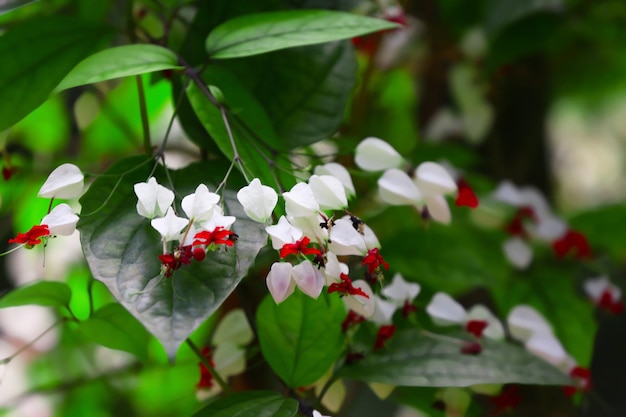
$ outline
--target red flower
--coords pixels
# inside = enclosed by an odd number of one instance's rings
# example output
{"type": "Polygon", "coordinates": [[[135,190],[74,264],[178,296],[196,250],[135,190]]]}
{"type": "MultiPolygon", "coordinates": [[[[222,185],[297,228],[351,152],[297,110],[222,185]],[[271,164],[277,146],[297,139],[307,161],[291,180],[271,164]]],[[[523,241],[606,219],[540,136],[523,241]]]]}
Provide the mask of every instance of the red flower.
{"type": "Polygon", "coordinates": [[[599,307],[615,315],[623,313],[625,309],[625,306],[623,301],[615,299],[612,293],[608,288],[602,294],[600,298],[597,303],[598,307],[599,307]]]}
{"type": "Polygon", "coordinates": [[[415,312],[419,309],[407,299],[404,303],[402,309],[402,314],[405,319],[409,316],[410,313],[415,312]]]}
{"type": "Polygon", "coordinates": [[[378,248],[374,248],[369,250],[367,254],[362,261],[362,265],[367,265],[367,269],[369,274],[373,273],[375,271],[382,265],[384,269],[388,269],[389,265],[388,264],[379,253],[378,248]]]}
{"type": "Polygon", "coordinates": [[[222,244],[231,247],[233,246],[238,237],[235,233],[220,226],[218,226],[212,231],[205,230],[197,233],[194,237],[193,246],[201,245],[205,245],[209,246],[222,244]]]}
{"type": "Polygon", "coordinates": [[[9,239],[8,243],[13,243],[26,244],[27,247],[32,247],[42,242],[42,237],[50,236],[50,232],[47,225],[34,225],[28,232],[24,233],[19,233],[15,238],[9,239]]]}
{"type": "Polygon", "coordinates": [[[552,244],[553,250],[558,258],[564,258],[568,253],[573,252],[576,259],[590,258],[592,255],[591,249],[585,236],[581,233],[570,229],[559,239],[555,240],[552,244]]]}
{"type": "Polygon", "coordinates": [[[534,211],[531,207],[526,206],[518,209],[514,217],[511,221],[506,227],[506,232],[511,235],[515,236],[528,237],[524,228],[524,222],[529,221],[535,223],[539,222],[534,211]]]}
{"type": "Polygon", "coordinates": [[[352,282],[348,275],[341,273],[339,278],[343,281],[338,283],[336,282],[331,284],[328,288],[328,293],[339,292],[341,296],[350,295],[359,295],[369,299],[369,296],[359,288],[353,287],[352,282]]]}
{"type": "Polygon", "coordinates": [[[516,385],[510,385],[505,388],[496,396],[490,398],[490,401],[495,407],[492,413],[494,416],[506,410],[515,408],[520,404],[523,399],[519,394],[519,387],[516,385]]]}
{"type": "MultiPolygon", "coordinates": [[[[183,265],[189,265],[192,257],[199,261],[205,258],[199,259],[196,255],[191,245],[180,248],[172,254],[164,254],[158,256],[163,266],[165,266],[165,276],[170,277],[174,271],[178,269],[183,265]]],[[[202,253],[205,251],[201,249],[202,253]]]]}
{"type": "Polygon", "coordinates": [[[378,331],[374,348],[374,351],[378,350],[384,347],[386,341],[387,341],[395,334],[396,326],[392,325],[384,325],[379,328],[379,331],[378,331]]]}
{"type": "Polygon", "coordinates": [[[475,194],[473,190],[464,178],[460,178],[457,182],[458,191],[458,195],[455,201],[455,206],[466,206],[471,208],[475,208],[479,206],[479,201],[475,194]]]}
{"type": "Polygon", "coordinates": [[[11,177],[19,170],[15,167],[3,167],[2,170],[2,175],[5,181],[7,181],[11,179],[11,177]]]}
{"type": "MultiPolygon", "coordinates": [[[[207,389],[212,388],[214,384],[212,375],[207,367],[201,362],[199,362],[200,374],[200,379],[196,386],[198,390],[199,389],[207,389]]],[[[203,356],[207,359],[212,367],[215,367],[214,363],[212,359],[211,351],[209,347],[204,347],[201,352],[203,356]]]]}
{"type": "Polygon", "coordinates": [[[349,310],[348,314],[342,323],[341,328],[342,326],[342,331],[345,333],[349,328],[358,324],[364,321],[365,321],[365,317],[362,316],[352,310],[349,310]]]}
{"type": "Polygon", "coordinates": [[[488,325],[487,321],[481,320],[470,320],[466,323],[465,327],[467,331],[475,336],[475,337],[480,338],[482,337],[483,332],[488,325]]]}
{"type": "Polygon", "coordinates": [[[310,239],[305,236],[303,238],[294,243],[288,243],[284,244],[279,253],[280,257],[284,258],[291,254],[298,255],[297,254],[323,256],[320,250],[316,248],[307,246],[310,244],[310,239]]]}
{"type": "Polygon", "coordinates": [[[563,389],[566,396],[570,397],[574,395],[577,391],[588,392],[590,391],[592,386],[591,381],[591,373],[589,369],[577,366],[571,370],[569,374],[572,380],[576,382],[576,386],[564,386],[563,389]]]}

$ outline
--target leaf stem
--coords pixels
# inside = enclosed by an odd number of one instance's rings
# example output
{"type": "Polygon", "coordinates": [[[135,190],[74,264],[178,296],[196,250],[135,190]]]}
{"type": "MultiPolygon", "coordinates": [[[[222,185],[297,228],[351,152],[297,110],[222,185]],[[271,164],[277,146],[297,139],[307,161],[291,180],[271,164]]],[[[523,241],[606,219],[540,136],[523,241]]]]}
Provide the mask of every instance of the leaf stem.
{"type": "Polygon", "coordinates": [[[188,345],[200,360],[200,361],[209,371],[218,384],[225,393],[231,393],[232,391],[231,387],[227,384],[215,370],[208,359],[204,356],[198,348],[190,338],[186,338],[186,342],[188,345]]]}
{"type": "Polygon", "coordinates": [[[69,318],[63,317],[55,322],[46,329],[32,340],[20,348],[13,354],[5,358],[0,360],[0,364],[7,364],[24,351],[30,347],[58,325],[70,319],[69,318]]]}
{"type": "Polygon", "coordinates": [[[336,382],[338,378],[334,375],[332,375],[326,382],[322,388],[319,395],[318,395],[315,406],[316,409],[319,408],[323,398],[332,385],[336,382]]]}
{"type": "Polygon", "coordinates": [[[140,74],[135,76],[136,81],[139,99],[139,103],[141,118],[143,134],[143,142],[144,150],[146,154],[151,155],[152,153],[149,124],[147,108],[145,94],[142,77],[140,74]]]}

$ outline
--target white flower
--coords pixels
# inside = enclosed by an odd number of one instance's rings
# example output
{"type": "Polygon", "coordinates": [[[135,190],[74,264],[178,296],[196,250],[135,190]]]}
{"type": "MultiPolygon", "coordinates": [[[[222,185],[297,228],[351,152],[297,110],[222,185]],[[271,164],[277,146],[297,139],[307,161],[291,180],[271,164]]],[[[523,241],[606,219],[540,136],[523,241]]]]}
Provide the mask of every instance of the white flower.
{"type": "Polygon", "coordinates": [[[423,196],[408,174],[401,170],[393,168],[387,170],[378,180],[378,190],[380,198],[385,202],[392,205],[416,205],[422,200],[423,196]]]}
{"type": "Polygon", "coordinates": [[[521,238],[517,236],[513,236],[505,241],[503,244],[503,250],[507,258],[511,263],[511,264],[519,269],[526,269],[531,263],[533,256],[532,248],[521,238]]]}
{"type": "Polygon", "coordinates": [[[349,269],[348,265],[339,261],[336,254],[331,251],[326,252],[326,256],[324,268],[324,272],[326,279],[326,285],[330,285],[334,282],[338,282],[342,273],[348,275],[349,273],[349,269]]]}
{"type": "Polygon", "coordinates": [[[295,288],[295,281],[292,280],[292,272],[293,266],[288,262],[274,262],[272,265],[269,273],[266,278],[266,284],[271,295],[276,303],[279,304],[292,294],[295,288]]]}
{"type": "Polygon", "coordinates": [[[417,186],[424,196],[430,196],[450,194],[457,191],[457,187],[456,183],[447,170],[440,164],[433,162],[424,162],[417,167],[415,173],[415,181],[417,186]]]}
{"type": "Polygon", "coordinates": [[[294,226],[282,215],[276,225],[268,226],[265,229],[271,240],[273,249],[279,250],[287,243],[294,243],[304,236],[301,229],[294,226]]]}
{"type": "Polygon", "coordinates": [[[326,175],[312,175],[309,179],[308,183],[312,190],[315,198],[322,210],[337,210],[344,209],[348,204],[345,189],[340,180],[332,176],[326,175]]]}
{"type": "Polygon", "coordinates": [[[311,187],[306,183],[299,183],[294,185],[290,191],[282,194],[285,200],[285,209],[288,216],[299,217],[303,217],[310,216],[317,213],[319,210],[319,205],[316,200],[311,187]]]}
{"type": "Polygon", "coordinates": [[[382,294],[389,298],[397,306],[403,306],[406,301],[412,302],[416,298],[420,291],[420,285],[416,283],[410,283],[406,281],[400,273],[396,273],[393,278],[391,284],[382,289],[382,294]]]}
{"type": "Polygon", "coordinates": [[[394,303],[385,300],[381,298],[377,295],[374,295],[375,307],[374,315],[372,316],[371,320],[375,323],[379,325],[390,324],[392,320],[393,315],[397,309],[398,306],[394,303]]]}
{"type": "Polygon", "coordinates": [[[321,293],[325,283],[325,280],[320,271],[310,261],[306,260],[293,267],[292,274],[293,279],[300,290],[311,297],[317,299],[321,293]]]}
{"type": "Polygon", "coordinates": [[[137,212],[142,216],[150,219],[163,216],[174,201],[174,193],[167,188],[157,183],[156,178],[152,177],[145,183],[138,183],[134,185],[134,191],[138,198],[137,207],[137,212]]]}
{"type": "Polygon", "coordinates": [[[594,302],[594,303],[598,303],[602,298],[604,293],[607,292],[610,294],[612,300],[619,300],[621,297],[621,289],[611,282],[609,280],[607,276],[604,275],[599,277],[591,279],[587,279],[584,283],[583,286],[586,293],[594,302]]]}
{"type": "Polygon", "coordinates": [[[301,230],[305,236],[309,237],[311,240],[321,242],[325,241],[328,237],[328,230],[319,225],[329,220],[323,217],[319,214],[313,214],[306,216],[298,217],[288,216],[287,219],[291,225],[301,230]]]}
{"type": "Polygon", "coordinates": [[[356,195],[355,187],[354,186],[350,174],[346,168],[342,165],[334,162],[330,162],[323,165],[319,165],[315,167],[314,172],[317,175],[331,175],[336,178],[341,182],[344,187],[347,197],[350,198],[356,195]]]}
{"type": "Polygon", "coordinates": [[[82,193],[84,184],[84,176],[77,166],[69,163],[65,163],[56,168],[49,176],[39,191],[38,195],[39,197],[48,198],[71,199],[79,197],[82,193]]]}
{"type": "Polygon", "coordinates": [[[367,282],[363,280],[351,281],[354,288],[362,290],[367,296],[367,297],[360,295],[347,295],[342,298],[347,308],[364,317],[369,318],[373,316],[375,311],[376,306],[373,292],[372,292],[371,288],[367,282]]]}
{"type": "Polygon", "coordinates": [[[278,200],[278,196],[275,190],[268,186],[262,185],[259,179],[256,178],[251,181],[249,185],[240,189],[237,194],[237,198],[243,207],[246,214],[253,220],[260,223],[265,223],[270,218],[278,200]]]}
{"type": "Polygon", "coordinates": [[[67,236],[72,234],[76,228],[79,218],[72,210],[68,204],[63,203],[58,205],[48,214],[42,219],[41,224],[43,225],[47,225],[51,235],[62,235],[67,236]]]}
{"type": "Polygon", "coordinates": [[[200,223],[209,220],[213,215],[214,210],[221,197],[217,194],[210,192],[207,186],[203,184],[199,184],[194,193],[186,196],[182,199],[181,206],[183,210],[192,221],[200,223]]]}
{"type": "Polygon", "coordinates": [[[213,214],[210,219],[206,221],[201,225],[203,229],[211,231],[218,227],[229,230],[236,220],[236,216],[224,216],[222,208],[219,206],[215,206],[213,210],[213,214]]]}
{"type": "Polygon", "coordinates": [[[355,163],[362,169],[368,171],[381,171],[386,169],[399,167],[403,161],[402,157],[393,147],[383,140],[373,137],[368,137],[359,143],[356,149],[355,156],[355,163]]]}
{"type": "Polygon", "coordinates": [[[329,250],[333,252],[337,255],[365,255],[368,251],[364,238],[353,226],[351,221],[344,218],[342,218],[335,221],[330,231],[330,239],[329,250]]]}
{"type": "Polygon", "coordinates": [[[151,226],[161,234],[163,240],[167,242],[180,239],[181,230],[188,225],[189,221],[188,219],[179,217],[175,215],[172,207],[168,208],[165,216],[151,220],[151,226]]]}
{"type": "Polygon", "coordinates": [[[481,333],[487,337],[494,339],[500,339],[504,337],[504,330],[499,320],[485,307],[481,305],[474,305],[468,313],[463,306],[447,294],[438,291],[431,300],[426,310],[435,324],[442,326],[457,324],[463,326],[469,331],[475,334],[471,328],[472,322],[479,321],[486,323],[486,326],[481,333]]]}

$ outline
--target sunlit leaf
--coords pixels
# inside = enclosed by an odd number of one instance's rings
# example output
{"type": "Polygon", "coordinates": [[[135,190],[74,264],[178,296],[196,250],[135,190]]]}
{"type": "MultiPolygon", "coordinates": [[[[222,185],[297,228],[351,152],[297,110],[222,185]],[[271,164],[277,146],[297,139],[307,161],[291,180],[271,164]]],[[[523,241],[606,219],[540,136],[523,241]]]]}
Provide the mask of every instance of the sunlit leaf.
{"type": "Polygon", "coordinates": [[[54,88],[75,65],[99,47],[108,36],[110,29],[92,22],[84,22],[77,19],[59,16],[49,16],[30,20],[13,27],[0,37],[0,56],[4,57],[0,70],[0,131],[16,123],[46,100],[54,88]]]}
{"type": "Polygon", "coordinates": [[[61,82],[56,88],[56,92],[77,86],[156,71],[183,68],[178,65],[176,54],[170,50],[156,45],[127,45],[115,47],[98,52],[81,61],[61,82]]]}
{"type": "MultiPolygon", "coordinates": [[[[234,247],[209,253],[203,262],[194,262],[178,270],[169,279],[160,276],[161,264],[158,257],[163,251],[159,235],[150,225],[150,221],[137,214],[133,187],[135,183],[146,181],[152,169],[152,161],[145,165],[146,159],[137,157],[120,161],[107,171],[107,175],[97,179],[81,200],[83,214],[78,225],[81,235],[81,244],[93,276],[104,283],[116,299],[140,321],[163,345],[169,357],[173,358],[180,344],[207,318],[217,309],[245,275],[260,248],[266,243],[266,236],[262,226],[247,219],[233,192],[226,190],[223,201],[225,213],[238,217],[232,230],[240,236],[234,247]],[[125,174],[118,183],[119,176],[125,174]]],[[[201,179],[208,181],[209,189],[215,189],[211,182],[217,183],[227,168],[217,164],[203,163],[170,173],[177,194],[183,196],[194,191],[201,179]]],[[[155,175],[161,184],[170,184],[162,169],[157,169],[155,175]]]]}
{"type": "Polygon", "coordinates": [[[429,336],[416,329],[397,331],[381,352],[368,354],[364,359],[354,364],[344,367],[339,371],[339,375],[347,378],[403,386],[464,387],[478,384],[517,383],[548,385],[565,385],[570,382],[569,377],[561,371],[529,353],[523,348],[509,343],[481,340],[482,352],[477,355],[462,354],[460,342],[443,337],[429,336]]]}
{"type": "Polygon", "coordinates": [[[248,391],[229,395],[213,402],[196,413],[191,417],[291,417],[295,416],[298,410],[298,402],[291,398],[285,398],[273,392],[267,391],[248,391]]]}
{"type": "Polygon", "coordinates": [[[293,10],[262,13],[246,15],[232,19],[222,24],[213,30],[207,38],[206,47],[208,54],[213,58],[234,58],[261,54],[272,51],[298,46],[309,45],[350,38],[382,30],[397,28],[397,24],[388,21],[342,12],[323,10],[293,10]]]}
{"type": "Polygon", "coordinates": [[[317,301],[297,291],[278,306],[269,295],[263,300],[257,312],[257,324],[261,349],[265,358],[273,369],[289,387],[294,388],[311,384],[321,377],[338,358],[343,347],[344,335],[341,330],[341,324],[346,314],[345,307],[338,297],[322,295],[317,301]]]}
{"type": "Polygon", "coordinates": [[[68,285],[63,282],[49,281],[37,281],[37,282],[24,286],[12,290],[0,298],[0,308],[4,308],[27,305],[34,305],[69,308],[69,304],[71,297],[71,291],[68,285]]]}
{"type": "Polygon", "coordinates": [[[108,348],[122,350],[133,354],[141,358],[146,358],[147,354],[148,333],[144,327],[123,307],[119,304],[115,303],[111,303],[99,309],[87,320],[80,323],[80,330],[86,335],[89,340],[97,343],[108,348]]]}

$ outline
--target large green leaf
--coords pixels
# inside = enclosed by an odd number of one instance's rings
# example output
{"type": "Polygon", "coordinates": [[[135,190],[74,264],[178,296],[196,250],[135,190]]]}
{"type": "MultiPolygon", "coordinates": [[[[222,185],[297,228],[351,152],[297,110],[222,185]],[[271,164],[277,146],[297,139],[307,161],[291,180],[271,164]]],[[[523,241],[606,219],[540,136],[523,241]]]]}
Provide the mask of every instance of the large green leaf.
{"type": "Polygon", "coordinates": [[[235,58],[262,54],[267,52],[299,46],[316,44],[350,38],[382,30],[397,28],[397,24],[388,21],[342,12],[323,10],[292,10],[251,14],[231,19],[214,29],[207,38],[206,47],[208,54],[213,58],[235,58]]]}
{"type": "Polygon", "coordinates": [[[618,205],[606,206],[583,212],[570,219],[570,225],[573,229],[581,231],[587,238],[594,249],[608,252],[617,261],[622,261],[626,256],[626,241],[621,227],[620,227],[626,217],[626,205],[620,204],[618,205]]]}
{"type": "MultiPolygon", "coordinates": [[[[173,359],[180,344],[207,318],[217,309],[245,275],[260,248],[266,243],[266,236],[262,226],[248,219],[231,191],[225,190],[223,200],[225,213],[238,217],[233,229],[239,236],[239,240],[233,248],[219,250],[209,254],[203,262],[194,262],[176,271],[171,278],[161,278],[158,255],[163,252],[159,234],[150,225],[150,221],[137,214],[133,184],[147,180],[152,168],[144,159],[135,157],[121,161],[109,169],[106,174],[96,180],[81,200],[83,214],[77,226],[81,232],[81,243],[88,263],[94,277],[105,284],[116,299],[148,329],[163,345],[169,357],[173,359]],[[119,175],[126,172],[119,182],[119,175]]],[[[207,183],[210,188],[221,179],[227,168],[216,164],[203,163],[170,173],[177,194],[181,197],[194,191],[199,182],[207,183]]],[[[155,175],[160,183],[169,184],[163,169],[157,169],[155,175]]]]}
{"type": "Polygon", "coordinates": [[[564,0],[528,0],[524,1],[512,0],[489,0],[485,8],[486,9],[485,18],[485,25],[489,34],[493,35],[502,29],[520,20],[537,13],[553,13],[562,11],[564,7],[564,0]]]}
{"type": "Polygon", "coordinates": [[[131,353],[143,359],[147,358],[148,334],[144,327],[123,307],[119,304],[115,303],[110,303],[97,310],[89,319],[80,323],[80,329],[90,340],[109,348],[121,350],[131,353]]]}
{"type": "Polygon", "coordinates": [[[77,86],[118,78],[168,69],[179,69],[178,61],[175,53],[168,49],[155,45],[136,45],[128,45],[115,47],[98,52],[81,61],[61,82],[54,91],[60,91],[77,86]]]}
{"type": "Polygon", "coordinates": [[[50,281],[39,281],[34,283],[14,289],[3,296],[0,300],[0,308],[28,305],[34,304],[34,305],[69,308],[69,304],[71,297],[71,291],[68,285],[62,282],[50,281]]]}
{"type": "MultiPolygon", "coordinates": [[[[477,355],[468,355],[460,353],[460,345],[452,340],[428,336],[417,329],[409,329],[397,332],[381,352],[369,354],[362,360],[352,365],[343,367],[338,374],[343,377],[371,382],[376,382],[402,386],[459,387],[482,384],[518,383],[548,385],[568,385],[570,378],[558,369],[550,365],[518,346],[504,342],[481,340],[482,352],[477,355]]],[[[458,337],[468,337],[461,333],[458,337]]]]}
{"type": "Polygon", "coordinates": [[[267,391],[248,391],[233,394],[217,400],[213,402],[196,413],[191,417],[291,417],[295,416],[298,410],[298,402],[293,399],[283,397],[273,392],[267,391]]]}
{"type": "Polygon", "coordinates": [[[278,306],[268,295],[259,306],[256,319],[260,344],[263,355],[273,369],[287,385],[293,388],[309,385],[321,377],[339,357],[344,345],[344,335],[341,330],[341,324],[346,312],[343,302],[337,297],[324,294],[315,300],[297,291],[278,306]]]}
{"type": "Polygon", "coordinates": [[[90,22],[84,22],[75,18],[51,16],[31,20],[15,26],[0,37],[0,55],[2,59],[0,70],[0,132],[16,123],[45,101],[48,96],[68,72],[79,62],[99,47],[108,36],[110,29],[90,22]]]}

